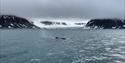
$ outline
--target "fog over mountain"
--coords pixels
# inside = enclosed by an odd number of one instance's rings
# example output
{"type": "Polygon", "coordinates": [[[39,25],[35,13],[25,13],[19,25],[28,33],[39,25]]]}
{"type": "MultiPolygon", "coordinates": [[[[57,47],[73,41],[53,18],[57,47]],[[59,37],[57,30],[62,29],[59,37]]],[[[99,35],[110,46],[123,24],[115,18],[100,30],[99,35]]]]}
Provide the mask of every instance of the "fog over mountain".
{"type": "Polygon", "coordinates": [[[23,17],[38,18],[56,18],[54,19],[59,18],[81,18],[85,19],[96,18],[125,18],[125,0],[0,0],[0,14],[8,14],[15,15],[23,17]]]}

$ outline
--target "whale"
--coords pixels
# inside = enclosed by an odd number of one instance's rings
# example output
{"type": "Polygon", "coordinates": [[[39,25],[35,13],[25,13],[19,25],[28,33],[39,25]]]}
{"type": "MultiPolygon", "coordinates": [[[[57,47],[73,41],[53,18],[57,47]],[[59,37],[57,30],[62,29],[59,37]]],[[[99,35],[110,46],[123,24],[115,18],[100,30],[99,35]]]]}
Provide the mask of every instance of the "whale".
{"type": "Polygon", "coordinates": [[[55,37],[55,39],[59,39],[66,40],[66,38],[62,37],[55,37]]]}

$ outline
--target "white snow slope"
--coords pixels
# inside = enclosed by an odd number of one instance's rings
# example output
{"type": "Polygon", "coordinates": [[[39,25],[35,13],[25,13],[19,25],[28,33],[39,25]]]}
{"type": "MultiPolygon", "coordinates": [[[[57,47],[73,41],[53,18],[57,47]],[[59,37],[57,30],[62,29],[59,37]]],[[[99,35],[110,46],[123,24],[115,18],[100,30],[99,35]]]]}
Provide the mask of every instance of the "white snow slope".
{"type": "Polygon", "coordinates": [[[33,24],[41,28],[54,28],[52,29],[59,28],[84,28],[87,23],[89,20],[71,20],[73,19],[69,20],[64,20],[60,19],[62,20],[57,19],[59,20],[51,19],[32,19],[33,24]],[[54,23],[51,25],[46,25],[40,22],[42,22],[43,21],[48,21],[54,23]],[[55,24],[58,23],[66,23],[66,25],[60,24],[55,24]]]}

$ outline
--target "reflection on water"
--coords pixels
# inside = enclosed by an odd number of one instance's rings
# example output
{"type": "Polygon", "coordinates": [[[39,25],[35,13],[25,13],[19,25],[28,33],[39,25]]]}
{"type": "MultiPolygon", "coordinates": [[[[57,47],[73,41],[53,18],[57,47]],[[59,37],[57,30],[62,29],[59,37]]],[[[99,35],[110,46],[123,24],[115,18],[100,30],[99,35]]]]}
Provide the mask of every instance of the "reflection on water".
{"type": "Polygon", "coordinates": [[[125,63],[125,30],[86,30],[74,29],[70,30],[66,29],[50,30],[33,30],[29,29],[25,30],[26,29],[20,30],[22,29],[12,30],[2,30],[1,28],[0,33],[0,62],[3,63],[125,63]],[[55,37],[63,37],[68,38],[65,40],[55,39],[55,37]]]}

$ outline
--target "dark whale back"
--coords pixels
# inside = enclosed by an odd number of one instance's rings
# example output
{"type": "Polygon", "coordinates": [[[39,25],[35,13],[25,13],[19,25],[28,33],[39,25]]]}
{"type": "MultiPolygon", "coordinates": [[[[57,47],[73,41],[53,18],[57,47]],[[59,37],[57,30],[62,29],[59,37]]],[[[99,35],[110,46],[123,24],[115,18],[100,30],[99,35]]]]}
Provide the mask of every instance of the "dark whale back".
{"type": "Polygon", "coordinates": [[[66,38],[63,38],[55,37],[55,39],[59,39],[66,40],[66,38]]]}

